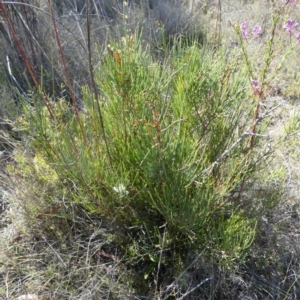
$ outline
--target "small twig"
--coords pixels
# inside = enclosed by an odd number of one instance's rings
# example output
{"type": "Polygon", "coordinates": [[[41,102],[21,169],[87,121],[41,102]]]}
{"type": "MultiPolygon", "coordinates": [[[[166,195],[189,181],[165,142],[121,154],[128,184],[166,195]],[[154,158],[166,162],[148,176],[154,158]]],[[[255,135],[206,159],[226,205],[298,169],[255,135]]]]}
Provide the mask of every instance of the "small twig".
{"type": "Polygon", "coordinates": [[[91,35],[90,37],[91,30],[90,26],[91,22],[90,17],[90,1],[86,0],[87,10],[87,24],[88,44],[88,55],[89,67],[89,71],[91,78],[92,87],[95,95],[98,114],[99,116],[100,127],[101,127],[103,139],[106,147],[108,157],[111,168],[112,166],[112,158],[109,149],[107,139],[105,132],[103,117],[102,112],[100,105],[99,93],[98,92],[96,85],[94,76],[94,72],[92,62],[91,40],[91,35]]]}
{"type": "Polygon", "coordinates": [[[167,82],[168,85],[169,83],[173,77],[175,75],[181,71],[181,69],[182,69],[189,64],[183,64],[180,68],[173,72],[168,78],[166,82],[167,82]]]}
{"type": "Polygon", "coordinates": [[[90,250],[90,246],[92,239],[94,239],[98,234],[100,230],[99,230],[95,232],[90,236],[89,241],[87,247],[86,261],[85,264],[88,265],[88,262],[90,250]]]}
{"type": "Polygon", "coordinates": [[[124,299],[123,297],[121,298],[125,300],[126,299],[144,300],[150,300],[149,297],[145,296],[141,296],[132,294],[128,294],[124,296],[124,299]],[[126,298],[127,297],[129,298],[126,298]]]}
{"type": "MultiPolygon", "coordinates": [[[[242,134],[231,147],[227,149],[218,157],[216,161],[212,163],[209,167],[202,171],[200,175],[198,176],[202,175],[201,176],[206,173],[210,173],[213,168],[221,162],[224,158],[228,156],[229,152],[230,152],[242,141],[248,136],[255,137],[270,137],[267,135],[257,134],[252,132],[251,127],[249,128],[250,132],[247,131],[242,134]]],[[[256,120],[254,124],[255,125],[262,120],[268,116],[269,116],[270,112],[271,112],[278,108],[281,104],[279,104],[274,107],[269,109],[264,115],[260,116],[256,120]]]]}
{"type": "MultiPolygon", "coordinates": [[[[15,31],[10,19],[4,6],[2,1],[0,1],[0,12],[2,12],[3,18],[4,18],[14,42],[16,43],[19,52],[25,65],[26,69],[27,70],[34,85],[38,92],[39,90],[40,92],[40,84],[38,80],[34,71],[34,69],[27,54],[26,53],[25,49],[22,44],[15,31]]],[[[41,95],[44,102],[52,118],[54,117],[54,114],[46,95],[42,92],[41,91],[41,95]]]]}
{"type": "Polygon", "coordinates": [[[218,44],[221,40],[221,36],[222,16],[222,11],[221,0],[218,0],[217,8],[218,10],[218,14],[216,22],[216,33],[218,36],[218,44]]]}
{"type": "MultiPolygon", "coordinates": [[[[172,284],[170,284],[164,292],[167,293],[170,289],[174,287],[175,283],[178,282],[179,279],[188,271],[199,258],[203,254],[206,249],[205,247],[201,252],[192,262],[176,279],[172,284]]],[[[204,279],[207,281],[209,279],[204,279]]],[[[200,285],[202,283],[201,281],[200,285]]],[[[210,279],[212,278],[208,278],[210,279]]]]}
{"type": "MultiPolygon", "coordinates": [[[[49,16],[51,16],[50,13],[49,13],[43,9],[40,8],[34,5],[29,4],[29,3],[13,1],[2,1],[3,4],[7,4],[20,5],[29,7],[34,9],[40,11],[49,16]]],[[[86,50],[85,46],[81,43],[80,39],[72,32],[68,26],[66,26],[56,18],[54,16],[55,21],[60,25],[73,36],[74,40],[85,50],[86,50]]]]}
{"type": "Polygon", "coordinates": [[[40,85],[34,73],[34,71],[31,64],[29,59],[23,46],[18,38],[16,33],[11,22],[9,17],[3,4],[1,0],[0,2],[0,11],[1,11],[6,23],[8,26],[10,32],[17,46],[23,60],[32,80],[33,80],[35,86],[38,90],[40,85]]]}
{"type": "Polygon", "coordinates": [[[8,300],[9,298],[9,288],[8,279],[9,275],[8,277],[8,272],[6,272],[5,280],[6,292],[6,296],[8,300]]]}
{"type": "Polygon", "coordinates": [[[10,61],[8,55],[6,55],[6,64],[7,70],[9,74],[9,78],[12,82],[11,83],[15,85],[23,97],[26,98],[27,103],[30,103],[30,100],[26,92],[25,91],[18,82],[12,73],[10,66],[10,61]]]}
{"type": "Polygon", "coordinates": [[[53,26],[54,33],[61,59],[63,67],[63,70],[66,78],[67,84],[69,90],[72,103],[76,118],[84,141],[85,145],[88,145],[85,132],[80,118],[78,108],[76,104],[75,95],[73,90],[68,72],[68,71],[64,54],[62,48],[61,42],[58,31],[56,23],[54,16],[51,0],[48,0],[48,4],[50,9],[50,13],[53,26]]]}
{"type": "Polygon", "coordinates": [[[202,281],[197,285],[195,287],[188,291],[183,295],[179,298],[178,299],[178,300],[182,300],[183,299],[188,295],[197,289],[201,286],[208,281],[212,279],[210,276],[209,278],[207,278],[202,281]]]}
{"type": "Polygon", "coordinates": [[[188,119],[186,118],[184,119],[180,119],[176,120],[170,124],[170,125],[163,129],[161,129],[161,132],[163,132],[167,130],[175,124],[179,122],[185,121],[188,119]]]}
{"type": "Polygon", "coordinates": [[[67,266],[63,260],[62,259],[57,252],[46,239],[43,235],[42,237],[44,240],[53,251],[56,255],[66,268],[67,268],[67,266]]]}
{"type": "Polygon", "coordinates": [[[165,227],[164,230],[162,244],[161,246],[159,259],[158,266],[157,274],[156,279],[156,292],[158,292],[158,288],[159,276],[161,264],[162,259],[163,249],[165,242],[167,226],[167,223],[163,225],[165,227]]]}

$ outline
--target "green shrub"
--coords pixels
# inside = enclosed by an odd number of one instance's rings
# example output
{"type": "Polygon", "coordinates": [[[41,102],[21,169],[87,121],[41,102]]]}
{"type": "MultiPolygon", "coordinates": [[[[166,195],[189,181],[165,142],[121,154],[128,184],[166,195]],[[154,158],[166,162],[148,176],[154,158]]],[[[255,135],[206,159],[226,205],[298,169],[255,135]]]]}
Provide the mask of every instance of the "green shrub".
{"type": "Polygon", "coordinates": [[[222,50],[211,52],[205,48],[176,46],[165,62],[157,63],[151,57],[149,47],[143,48],[138,36],[126,36],[120,41],[107,46],[109,50],[95,71],[95,79],[101,94],[96,96],[87,86],[83,90],[84,110],[74,115],[63,99],[47,107],[38,104],[34,109],[26,109],[24,118],[29,134],[33,136],[32,146],[46,158],[63,182],[73,182],[69,188],[74,199],[83,205],[87,211],[112,222],[116,229],[116,243],[127,251],[128,258],[139,257],[148,267],[143,271],[146,279],[159,262],[166,265],[175,259],[179,267],[189,250],[206,249],[207,258],[229,268],[242,261],[255,236],[256,221],[259,207],[254,215],[245,210],[243,190],[260,169],[260,162],[265,155],[258,150],[259,138],[250,134],[256,100],[248,87],[247,76],[243,69],[237,70],[234,58],[229,58],[222,50]],[[257,142],[252,145],[253,137],[257,142]]]}

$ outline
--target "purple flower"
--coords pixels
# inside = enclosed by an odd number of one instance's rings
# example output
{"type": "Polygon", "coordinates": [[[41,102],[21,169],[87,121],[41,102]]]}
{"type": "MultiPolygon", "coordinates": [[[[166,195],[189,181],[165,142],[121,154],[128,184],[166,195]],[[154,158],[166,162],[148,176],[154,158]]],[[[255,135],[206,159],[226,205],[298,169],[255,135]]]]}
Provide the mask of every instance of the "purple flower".
{"type": "Polygon", "coordinates": [[[258,25],[254,26],[254,27],[252,31],[253,35],[256,37],[260,36],[262,32],[262,28],[258,25]]]}
{"type": "Polygon", "coordinates": [[[259,84],[257,79],[253,79],[252,82],[252,87],[254,95],[258,95],[259,93],[259,84]]]}
{"type": "Polygon", "coordinates": [[[252,83],[254,87],[258,87],[258,80],[257,79],[253,79],[252,82],[252,83]]]}
{"type": "Polygon", "coordinates": [[[290,36],[292,35],[294,29],[297,29],[299,27],[299,23],[294,23],[296,22],[292,19],[289,19],[285,25],[283,27],[290,36]]]}
{"type": "MultiPolygon", "coordinates": [[[[244,40],[248,40],[249,38],[249,31],[248,33],[249,26],[248,22],[242,22],[240,26],[242,37],[244,40]]],[[[252,31],[253,36],[256,37],[260,36],[262,33],[262,29],[259,25],[255,25],[252,31]]]]}
{"type": "Polygon", "coordinates": [[[296,37],[296,38],[300,43],[300,32],[299,32],[296,37]]]}
{"type": "Polygon", "coordinates": [[[241,29],[244,30],[248,29],[248,22],[245,22],[241,23],[241,29]]]}
{"type": "Polygon", "coordinates": [[[248,22],[243,22],[243,24],[242,22],[240,26],[241,30],[242,36],[244,40],[248,40],[249,36],[247,29],[248,29],[248,22]]]}
{"type": "Polygon", "coordinates": [[[287,0],[286,3],[288,5],[296,5],[297,4],[297,0],[287,0]]]}

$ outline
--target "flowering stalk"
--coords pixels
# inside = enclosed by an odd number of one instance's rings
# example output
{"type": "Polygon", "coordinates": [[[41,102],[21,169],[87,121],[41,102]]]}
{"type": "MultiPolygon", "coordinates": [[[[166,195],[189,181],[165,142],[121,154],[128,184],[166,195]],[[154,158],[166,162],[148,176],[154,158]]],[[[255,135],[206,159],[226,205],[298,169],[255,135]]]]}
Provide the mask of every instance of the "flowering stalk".
{"type": "MultiPolygon", "coordinates": [[[[295,23],[295,20],[291,19],[289,19],[283,27],[286,31],[289,36],[290,40],[290,44],[291,42],[291,38],[295,30],[299,27],[299,23],[295,23]]],[[[296,35],[296,38],[299,42],[300,40],[300,32],[296,35]]]]}

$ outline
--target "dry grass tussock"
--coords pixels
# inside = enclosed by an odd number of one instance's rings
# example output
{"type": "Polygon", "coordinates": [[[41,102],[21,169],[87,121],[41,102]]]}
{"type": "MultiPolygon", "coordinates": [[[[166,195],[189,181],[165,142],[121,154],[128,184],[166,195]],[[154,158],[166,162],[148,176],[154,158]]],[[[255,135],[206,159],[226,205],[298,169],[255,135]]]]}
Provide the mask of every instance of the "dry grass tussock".
{"type": "MultiPolygon", "coordinates": [[[[89,42],[86,12],[86,1],[53,1],[53,16],[47,1],[23,1],[29,5],[5,4],[5,9],[14,27],[17,41],[12,35],[3,15],[0,21],[0,47],[7,50],[0,53],[0,171],[0,299],[156,299],[300,299],[300,264],[299,143],[300,133],[299,81],[300,45],[293,46],[282,27],[283,21],[290,18],[300,22],[299,1],[291,1],[282,14],[266,82],[260,113],[264,118],[262,122],[267,129],[263,133],[263,152],[273,159],[264,160],[260,177],[246,183],[240,206],[247,207],[249,215],[257,213],[256,234],[249,251],[240,263],[228,266],[213,258],[210,247],[195,248],[181,247],[174,249],[163,224],[157,231],[158,239],[151,242],[157,256],[146,255],[152,235],[138,222],[131,226],[120,224],[120,219],[100,216],[92,209],[87,209],[85,195],[76,181],[57,172],[55,164],[48,162],[46,153],[36,151],[35,142],[26,129],[28,125],[21,117],[23,110],[20,94],[25,93],[22,99],[31,103],[25,107],[34,112],[34,99],[44,99],[46,104],[61,98],[70,103],[74,100],[80,111],[85,114],[82,87],[92,85],[94,79],[90,76],[89,61],[97,68],[110,55],[109,42],[138,33],[142,43],[147,44],[155,61],[150,67],[154,69],[157,64],[169,61],[177,40],[189,47],[195,41],[213,51],[222,46],[228,58],[234,57],[238,67],[243,64],[245,58],[241,51],[241,43],[234,29],[235,25],[247,21],[251,26],[262,25],[262,36],[247,43],[247,54],[257,77],[266,62],[266,46],[270,40],[271,17],[283,4],[279,1],[238,1],[230,0],[208,1],[166,1],[91,1],[91,34],[89,42]],[[264,198],[271,202],[279,195],[278,205],[264,208],[264,198]],[[11,75],[7,67],[7,56],[10,62],[11,75]],[[60,37],[55,36],[55,25],[60,37]],[[11,74],[20,86],[16,86],[11,74]],[[88,56],[90,41],[91,57],[88,56]],[[19,50],[22,45],[25,55],[19,50]],[[166,243],[170,248],[164,249],[166,243]]],[[[146,205],[145,220],[149,209],[146,205]]]]}

